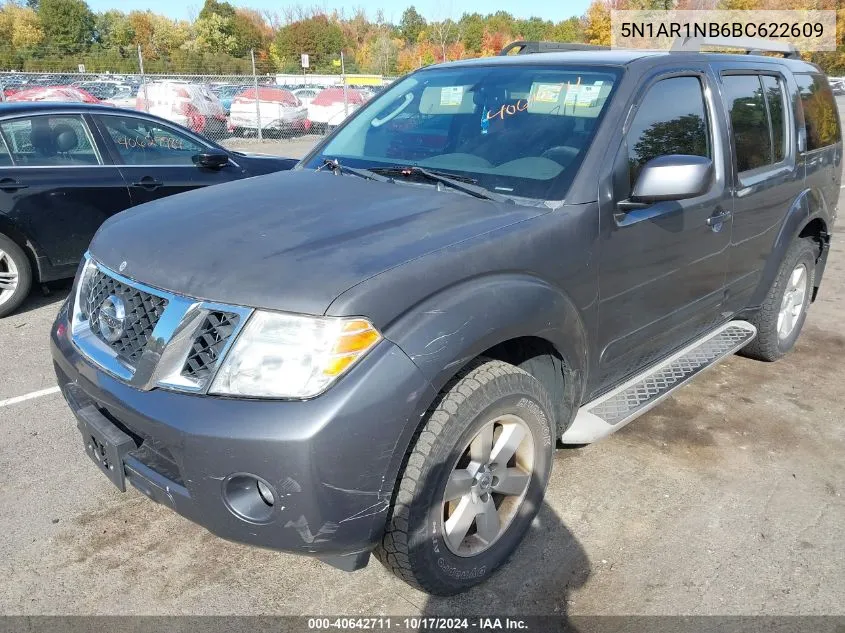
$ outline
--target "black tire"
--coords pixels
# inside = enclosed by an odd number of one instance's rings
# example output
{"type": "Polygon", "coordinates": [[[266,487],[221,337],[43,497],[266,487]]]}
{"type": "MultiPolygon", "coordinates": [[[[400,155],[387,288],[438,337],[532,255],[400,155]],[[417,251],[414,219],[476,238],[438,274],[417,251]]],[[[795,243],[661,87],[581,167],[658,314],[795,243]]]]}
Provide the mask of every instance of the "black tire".
{"type": "Polygon", "coordinates": [[[555,424],[548,395],[540,382],[523,370],[501,361],[479,358],[462,371],[446,386],[428,412],[426,421],[408,454],[382,540],[375,552],[376,557],[397,576],[412,586],[437,595],[454,595],[485,581],[516,549],[541,506],[551,470],[554,450],[555,424]],[[443,497],[447,481],[468,444],[485,425],[501,415],[517,415],[531,432],[527,444],[533,447],[533,469],[521,503],[515,502],[512,519],[484,551],[468,556],[458,556],[447,546],[443,533],[443,497]]]}
{"type": "Polygon", "coordinates": [[[762,361],[773,362],[783,357],[794,345],[803,326],[811,299],[815,280],[815,262],[820,249],[812,239],[797,239],[790,247],[783,260],[775,280],[766,297],[761,308],[746,320],[756,326],[758,332],[756,338],[739,352],[743,356],[762,361]],[[800,313],[790,334],[782,339],[778,333],[778,319],[787,284],[792,273],[801,263],[806,267],[807,283],[806,290],[800,313]]]}
{"type": "MultiPolygon", "coordinates": [[[[17,286],[10,296],[0,304],[0,318],[7,316],[17,309],[27,296],[32,286],[32,271],[29,259],[22,249],[12,240],[4,235],[0,234],[0,251],[4,252],[12,261],[17,271],[17,286]]],[[[0,272],[6,272],[7,265],[0,262],[0,272]]]]}

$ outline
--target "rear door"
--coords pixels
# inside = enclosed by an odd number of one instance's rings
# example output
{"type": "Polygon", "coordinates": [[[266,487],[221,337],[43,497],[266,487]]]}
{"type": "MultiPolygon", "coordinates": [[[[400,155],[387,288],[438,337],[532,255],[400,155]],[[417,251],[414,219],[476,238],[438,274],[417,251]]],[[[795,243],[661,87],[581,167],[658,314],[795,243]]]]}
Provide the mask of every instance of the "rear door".
{"type": "Polygon", "coordinates": [[[220,150],[205,144],[199,138],[157,121],[143,117],[124,114],[97,114],[94,118],[111,155],[118,165],[128,186],[133,204],[139,204],[202,187],[223,183],[243,177],[243,170],[231,160],[226,166],[218,170],[198,167],[194,162],[193,157],[203,152],[220,150]]]}
{"type": "Polygon", "coordinates": [[[726,311],[735,312],[745,307],[758,284],[765,264],[771,252],[787,211],[803,188],[802,171],[796,168],[796,127],[789,96],[794,90],[776,65],[744,65],[746,69],[720,64],[720,90],[730,126],[730,141],[733,148],[732,173],[734,193],[733,226],[726,289],[726,311]]]}
{"type": "MultiPolygon", "coordinates": [[[[0,167],[0,212],[8,215],[55,268],[72,271],[81,258],[95,232],[107,218],[131,205],[128,190],[120,173],[107,157],[103,157],[82,115],[58,113],[12,117],[0,121],[0,133],[9,151],[12,164],[0,167]]],[[[53,270],[54,277],[60,276],[61,270],[53,270]]]]}

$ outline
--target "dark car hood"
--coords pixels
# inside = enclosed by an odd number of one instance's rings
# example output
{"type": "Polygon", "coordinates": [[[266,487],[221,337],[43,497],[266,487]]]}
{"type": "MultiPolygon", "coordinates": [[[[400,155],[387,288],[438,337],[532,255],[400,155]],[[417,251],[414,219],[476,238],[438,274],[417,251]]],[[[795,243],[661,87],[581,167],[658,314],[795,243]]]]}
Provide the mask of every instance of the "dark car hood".
{"type": "Polygon", "coordinates": [[[335,298],[352,286],[386,270],[446,246],[543,213],[549,209],[494,203],[426,185],[393,184],[367,181],[351,175],[340,176],[296,170],[219,185],[149,203],[118,214],[104,224],[91,243],[91,253],[99,262],[116,271],[126,261],[122,274],[152,286],[198,298],[226,303],[321,315],[335,298]]]}

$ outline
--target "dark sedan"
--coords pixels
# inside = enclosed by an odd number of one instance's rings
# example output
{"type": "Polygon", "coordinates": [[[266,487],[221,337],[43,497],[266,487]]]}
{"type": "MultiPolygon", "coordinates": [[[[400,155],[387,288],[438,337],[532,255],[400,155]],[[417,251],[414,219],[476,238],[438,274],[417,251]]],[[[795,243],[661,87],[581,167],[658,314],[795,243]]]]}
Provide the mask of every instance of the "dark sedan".
{"type": "Polygon", "coordinates": [[[202,187],[291,168],[298,161],[281,157],[249,155],[226,149],[171,122],[142,113],[105,106],[42,102],[0,104],[0,318],[14,311],[33,285],[72,276],[94,233],[107,218],[124,209],[170,195],[202,187]]]}

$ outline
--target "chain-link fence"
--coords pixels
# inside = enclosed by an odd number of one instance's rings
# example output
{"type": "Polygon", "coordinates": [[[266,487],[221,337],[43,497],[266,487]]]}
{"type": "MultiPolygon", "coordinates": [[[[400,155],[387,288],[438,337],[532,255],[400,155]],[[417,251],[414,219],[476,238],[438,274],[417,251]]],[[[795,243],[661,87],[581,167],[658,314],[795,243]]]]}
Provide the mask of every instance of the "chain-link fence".
{"type": "Polygon", "coordinates": [[[100,103],[146,112],[166,119],[231,148],[274,151],[267,146],[288,139],[316,140],[336,126],[380,90],[387,81],[379,75],[260,74],[254,70],[253,74],[145,74],[143,57],[139,54],[137,73],[113,72],[92,73],[80,72],[0,72],[0,101],[62,101],[100,103]]]}

